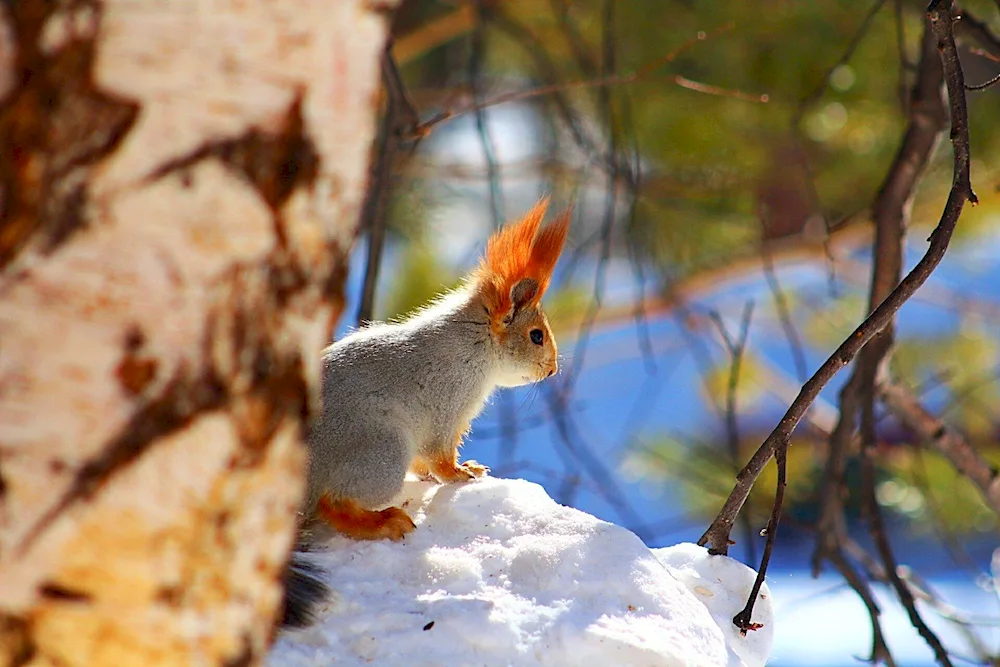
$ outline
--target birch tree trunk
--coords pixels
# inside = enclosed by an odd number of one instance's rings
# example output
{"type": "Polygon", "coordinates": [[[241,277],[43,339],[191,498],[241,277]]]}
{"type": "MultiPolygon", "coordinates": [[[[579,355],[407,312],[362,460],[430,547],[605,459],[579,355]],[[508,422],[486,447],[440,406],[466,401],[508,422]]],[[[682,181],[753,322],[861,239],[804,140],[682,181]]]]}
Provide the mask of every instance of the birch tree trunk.
{"type": "Polygon", "coordinates": [[[16,0],[0,8],[0,665],[256,665],[267,646],[282,594],[281,581],[303,485],[302,424],[317,397],[319,352],[343,303],[346,263],[364,187],[389,2],[369,0],[16,0]]]}

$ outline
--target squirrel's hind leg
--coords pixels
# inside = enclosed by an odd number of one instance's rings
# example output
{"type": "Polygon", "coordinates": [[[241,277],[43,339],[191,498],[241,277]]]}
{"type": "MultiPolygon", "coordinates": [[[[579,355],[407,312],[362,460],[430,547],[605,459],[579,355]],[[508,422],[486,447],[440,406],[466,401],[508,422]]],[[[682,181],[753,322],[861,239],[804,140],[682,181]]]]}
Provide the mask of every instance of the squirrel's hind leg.
{"type": "Polygon", "coordinates": [[[415,524],[406,512],[396,507],[390,507],[381,511],[367,510],[351,499],[336,499],[326,493],[319,500],[317,506],[317,515],[339,532],[351,538],[363,540],[389,539],[395,541],[400,540],[415,528],[415,524]]]}

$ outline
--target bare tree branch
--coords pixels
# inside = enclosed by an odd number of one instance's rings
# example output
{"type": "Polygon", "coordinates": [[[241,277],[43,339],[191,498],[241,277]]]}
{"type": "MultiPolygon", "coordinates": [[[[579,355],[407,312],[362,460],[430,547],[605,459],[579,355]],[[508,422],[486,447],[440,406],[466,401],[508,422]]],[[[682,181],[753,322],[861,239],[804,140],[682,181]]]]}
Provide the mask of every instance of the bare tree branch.
{"type": "Polygon", "coordinates": [[[870,400],[866,400],[863,408],[861,432],[862,446],[861,466],[865,513],[867,517],[871,536],[882,561],[886,575],[892,587],[907,613],[912,624],[932,650],[938,663],[943,667],[952,667],[952,662],[936,634],[927,626],[916,608],[915,601],[912,591],[899,575],[899,569],[883,521],[875,490],[875,458],[877,454],[877,439],[875,428],[874,408],[870,400]]]}
{"type": "MultiPolygon", "coordinates": [[[[860,352],[863,347],[891,323],[897,310],[928,278],[943,258],[966,201],[978,202],[971,185],[968,123],[964,79],[953,36],[951,2],[935,0],[928,9],[927,17],[939,50],[949,94],[952,124],[952,142],[955,154],[953,183],[939,223],[930,237],[928,250],[913,269],[857,329],[841,345],[802,388],[799,395],[772,432],[737,477],[737,483],[718,515],[700,539],[698,544],[708,544],[710,553],[723,554],[728,552],[730,532],[737,516],[762,469],[778,451],[787,449],[792,432],[823,387],[860,352]]],[[[761,568],[757,577],[762,580],[766,568],[761,568]]],[[[749,614],[742,620],[749,623],[749,614]]]]}
{"type": "Polygon", "coordinates": [[[955,27],[960,37],[970,37],[991,54],[995,56],[1000,56],[1000,37],[989,27],[988,23],[970,13],[963,7],[960,12],[960,20],[956,23],[955,27]]]}
{"type": "MultiPolygon", "coordinates": [[[[943,666],[952,665],[949,656],[935,633],[927,626],[916,608],[913,593],[899,575],[898,568],[882,519],[882,513],[875,497],[874,480],[874,458],[877,454],[874,409],[874,403],[877,387],[886,385],[888,375],[884,370],[892,342],[892,326],[886,328],[881,340],[877,339],[863,351],[858,370],[864,377],[860,390],[862,397],[862,470],[866,512],[871,533],[890,583],[907,612],[911,622],[932,649],[938,662],[943,666]],[[866,358],[868,350],[872,350],[870,359],[866,358]]],[[[956,109],[956,88],[964,99],[964,89],[970,88],[963,82],[952,31],[952,11],[950,3],[941,10],[941,3],[933,3],[929,15],[929,33],[933,34],[945,68],[945,74],[952,106],[953,122],[967,120],[964,116],[965,108],[956,109]],[[950,63],[957,72],[947,70],[950,63]]],[[[898,272],[902,259],[902,237],[896,242],[886,244],[886,249],[892,251],[883,256],[877,256],[873,276],[872,299],[878,298],[878,290],[887,288],[892,281],[892,271],[898,272]]],[[[962,448],[960,443],[950,450],[965,467],[979,475],[977,486],[989,497],[987,490],[995,471],[990,471],[969,447],[962,448]]],[[[895,235],[903,232],[903,218],[895,219],[895,212],[906,210],[890,205],[886,217],[886,233],[895,235]]],[[[912,409],[920,405],[914,400],[908,403],[909,416],[920,415],[912,409]]],[[[956,144],[956,173],[960,169],[956,144]]],[[[940,424],[934,433],[946,433],[940,424]]],[[[879,197],[891,203],[891,197],[879,197]]],[[[877,227],[877,243],[880,237],[877,227]]]]}
{"type": "MultiPolygon", "coordinates": [[[[942,96],[943,71],[929,23],[924,32],[917,78],[909,96],[908,125],[895,159],[873,203],[872,214],[875,228],[869,308],[874,309],[898,284],[902,268],[903,247],[910,208],[919,178],[926,168],[945,125],[945,102],[942,96]]],[[[893,339],[893,325],[891,321],[886,329],[861,351],[855,370],[840,394],[840,419],[830,438],[821,497],[821,511],[818,526],[819,533],[813,560],[813,572],[818,575],[823,559],[840,552],[845,534],[842,497],[845,487],[844,477],[846,453],[855,433],[857,418],[863,406],[863,395],[873,395],[872,387],[885,364],[893,339]]]]}
{"type": "Polygon", "coordinates": [[[995,466],[988,463],[965,439],[960,433],[949,427],[940,419],[927,410],[907,388],[897,382],[888,382],[880,385],[878,391],[880,399],[894,416],[952,464],[957,471],[975,485],[982,495],[985,502],[1000,516],[1000,473],[995,466]]]}
{"type": "Polygon", "coordinates": [[[842,551],[838,548],[826,555],[829,561],[861,599],[865,606],[868,613],[872,629],[872,646],[869,661],[874,664],[882,663],[888,667],[895,667],[895,662],[889,650],[881,627],[880,616],[881,612],[875,600],[868,582],[856,571],[842,551]]]}
{"type": "MultiPolygon", "coordinates": [[[[910,205],[919,177],[929,161],[944,123],[945,109],[939,93],[943,71],[934,51],[940,49],[940,37],[934,31],[935,20],[929,16],[924,36],[919,74],[913,90],[909,125],[900,150],[873,207],[876,230],[870,299],[870,308],[882,300],[897,285],[901,271],[907,218],[910,205]]],[[[875,495],[875,458],[877,454],[874,406],[876,387],[888,377],[887,366],[894,340],[894,325],[891,320],[882,332],[861,350],[854,373],[842,394],[840,423],[832,439],[828,472],[840,457],[839,476],[843,474],[843,450],[860,409],[862,444],[862,482],[865,512],[887,579],[908,613],[912,623],[931,648],[940,664],[951,665],[950,660],[939,639],[923,620],[915,606],[912,593],[898,575],[896,562],[875,495]]],[[[822,556],[840,553],[840,541],[843,537],[842,518],[832,516],[843,512],[838,494],[830,492],[831,482],[828,478],[814,568],[822,556]]]]}
{"type": "Polygon", "coordinates": [[[472,29],[475,23],[476,12],[473,3],[462,3],[449,13],[443,15],[396,39],[394,49],[394,55],[398,62],[404,65],[432,49],[450,41],[472,29]]]}

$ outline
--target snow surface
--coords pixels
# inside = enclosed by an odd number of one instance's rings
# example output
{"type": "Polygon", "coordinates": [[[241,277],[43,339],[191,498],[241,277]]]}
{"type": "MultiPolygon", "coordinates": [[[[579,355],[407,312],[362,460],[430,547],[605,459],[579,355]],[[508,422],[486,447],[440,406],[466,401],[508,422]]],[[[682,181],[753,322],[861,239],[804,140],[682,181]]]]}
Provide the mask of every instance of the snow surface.
{"type": "Polygon", "coordinates": [[[754,619],[765,627],[742,638],[730,620],[743,607],[756,573],[742,564],[689,543],[651,551],[630,531],[554,502],[539,485],[520,480],[487,478],[466,484],[445,486],[409,480],[398,502],[413,516],[418,528],[401,542],[359,542],[335,535],[309,558],[324,569],[335,593],[312,628],[281,633],[268,658],[268,667],[347,665],[605,665],[754,667],[765,664],[773,638],[773,602],[765,584],[755,607],[754,619]]]}

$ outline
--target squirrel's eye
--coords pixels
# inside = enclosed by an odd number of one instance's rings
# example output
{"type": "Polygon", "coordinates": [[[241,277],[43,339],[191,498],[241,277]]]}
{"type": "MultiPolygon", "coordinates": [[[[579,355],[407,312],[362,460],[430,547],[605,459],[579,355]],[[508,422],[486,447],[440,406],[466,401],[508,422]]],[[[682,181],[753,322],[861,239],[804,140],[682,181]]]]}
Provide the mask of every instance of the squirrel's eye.
{"type": "Polygon", "coordinates": [[[534,329],[529,332],[530,341],[537,345],[542,345],[544,339],[544,335],[542,329],[534,329]]]}

